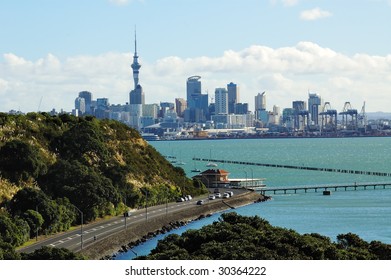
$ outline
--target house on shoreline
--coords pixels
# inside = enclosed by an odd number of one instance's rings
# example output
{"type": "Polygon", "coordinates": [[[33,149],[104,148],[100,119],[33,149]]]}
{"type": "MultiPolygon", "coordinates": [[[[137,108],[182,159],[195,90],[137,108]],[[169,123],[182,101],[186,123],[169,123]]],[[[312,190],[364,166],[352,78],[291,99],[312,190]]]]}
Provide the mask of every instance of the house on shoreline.
{"type": "Polygon", "coordinates": [[[200,180],[206,187],[211,188],[241,188],[257,190],[265,187],[264,178],[256,178],[234,179],[229,179],[230,172],[222,169],[208,169],[193,177],[193,179],[200,180]]]}

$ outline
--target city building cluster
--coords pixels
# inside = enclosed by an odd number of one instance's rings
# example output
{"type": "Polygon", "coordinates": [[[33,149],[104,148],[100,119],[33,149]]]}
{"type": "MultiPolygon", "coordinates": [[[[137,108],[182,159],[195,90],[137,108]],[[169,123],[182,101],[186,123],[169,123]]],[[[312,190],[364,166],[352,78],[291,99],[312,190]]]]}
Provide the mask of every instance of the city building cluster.
{"type": "Polygon", "coordinates": [[[93,115],[99,118],[106,118],[118,120],[136,129],[151,140],[160,138],[171,139],[219,137],[282,136],[309,136],[364,135],[379,130],[374,125],[368,126],[365,110],[365,102],[360,112],[352,107],[350,102],[345,102],[343,109],[340,113],[331,106],[330,102],[324,102],[319,94],[313,93],[308,93],[308,100],[292,101],[292,107],[282,109],[275,105],[270,112],[266,106],[266,92],[258,93],[254,98],[255,103],[254,112],[250,110],[248,103],[240,103],[239,86],[231,81],[224,87],[216,88],[213,97],[202,91],[201,77],[196,75],[188,78],[186,82],[186,98],[176,98],[174,102],[160,102],[160,104],[146,104],[143,89],[139,82],[139,72],[142,65],[138,62],[137,45],[137,40],[135,35],[135,50],[131,66],[133,71],[134,86],[129,95],[129,102],[123,105],[110,105],[107,98],[92,99],[92,93],[85,91],[80,92],[75,101],[75,108],[72,113],[77,116],[88,115],[93,115]]]}
{"type": "MultiPolygon", "coordinates": [[[[92,92],[81,90],[75,100],[75,106],[71,113],[76,116],[82,116],[91,115],[101,119],[113,119],[124,123],[140,132],[146,138],[151,140],[156,139],[214,138],[223,137],[255,137],[316,136],[346,136],[371,135],[391,135],[390,124],[388,120],[368,122],[365,110],[365,102],[360,111],[351,106],[350,102],[345,102],[342,111],[338,112],[329,102],[325,102],[318,93],[308,93],[308,100],[294,100],[290,108],[281,108],[275,105],[270,110],[266,110],[266,92],[258,93],[254,98],[254,110],[250,111],[249,104],[241,102],[239,86],[231,81],[224,87],[216,88],[213,96],[202,92],[201,76],[195,75],[186,79],[186,98],[176,98],[174,102],[160,102],[160,104],[145,104],[145,97],[143,89],[139,81],[139,74],[141,66],[138,60],[136,32],[133,61],[131,65],[133,73],[134,87],[129,94],[129,101],[125,104],[110,104],[108,98],[98,98],[94,101],[92,92]]],[[[57,114],[54,109],[50,114],[57,114]]]]}

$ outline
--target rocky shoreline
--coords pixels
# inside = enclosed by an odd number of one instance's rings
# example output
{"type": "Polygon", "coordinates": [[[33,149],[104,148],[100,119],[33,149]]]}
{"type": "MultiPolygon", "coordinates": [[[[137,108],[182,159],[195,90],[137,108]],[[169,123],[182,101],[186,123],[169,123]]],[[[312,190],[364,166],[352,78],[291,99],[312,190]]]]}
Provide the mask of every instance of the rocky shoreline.
{"type": "Polygon", "coordinates": [[[131,250],[134,247],[160,234],[169,232],[172,230],[185,225],[193,221],[205,218],[215,213],[221,212],[228,209],[242,206],[258,202],[262,202],[270,199],[270,197],[260,195],[259,193],[253,192],[247,192],[233,197],[226,201],[222,200],[191,208],[185,211],[177,212],[172,214],[168,217],[162,217],[151,219],[147,222],[129,226],[127,230],[114,234],[108,238],[101,240],[95,242],[89,246],[83,249],[81,253],[89,259],[102,260],[106,260],[113,259],[117,254],[131,250]]]}

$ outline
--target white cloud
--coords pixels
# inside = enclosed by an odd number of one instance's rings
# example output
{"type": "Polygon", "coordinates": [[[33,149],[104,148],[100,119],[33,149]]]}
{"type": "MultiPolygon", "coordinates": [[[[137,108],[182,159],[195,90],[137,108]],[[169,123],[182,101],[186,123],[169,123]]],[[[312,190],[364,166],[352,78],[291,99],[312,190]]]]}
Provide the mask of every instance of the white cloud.
{"type": "Polygon", "coordinates": [[[314,8],[314,9],[302,11],[300,15],[300,19],[308,21],[312,21],[324,18],[331,17],[332,15],[332,13],[328,11],[322,10],[319,8],[314,8]]]}
{"type": "MultiPolygon", "coordinates": [[[[348,56],[310,42],[301,42],[294,46],[274,49],[266,46],[254,45],[239,51],[227,50],[219,57],[195,57],[191,58],[169,57],[162,58],[152,63],[144,62],[141,57],[140,81],[145,91],[147,103],[157,103],[161,101],[172,101],[177,97],[186,98],[186,78],[193,75],[200,75],[204,92],[208,90],[212,96],[216,87],[223,87],[231,81],[237,83],[241,89],[241,102],[249,102],[252,110],[254,97],[258,92],[267,91],[268,110],[276,103],[283,108],[290,107],[293,100],[306,100],[308,90],[319,93],[325,101],[329,101],[337,110],[341,110],[345,101],[350,101],[354,107],[361,108],[363,102],[367,100],[367,111],[391,111],[391,101],[389,87],[391,80],[391,56],[373,56],[366,54],[359,54],[348,56]]],[[[41,110],[48,111],[54,108],[70,111],[74,105],[74,100],[80,91],[87,90],[93,93],[94,98],[108,97],[112,104],[128,102],[128,94],[133,86],[132,72],[130,66],[132,59],[132,53],[108,53],[96,56],[76,56],[61,60],[51,53],[35,62],[13,54],[4,54],[0,64],[0,111],[8,111],[12,109],[19,109],[23,111],[36,111],[42,96],[41,110]]]]}

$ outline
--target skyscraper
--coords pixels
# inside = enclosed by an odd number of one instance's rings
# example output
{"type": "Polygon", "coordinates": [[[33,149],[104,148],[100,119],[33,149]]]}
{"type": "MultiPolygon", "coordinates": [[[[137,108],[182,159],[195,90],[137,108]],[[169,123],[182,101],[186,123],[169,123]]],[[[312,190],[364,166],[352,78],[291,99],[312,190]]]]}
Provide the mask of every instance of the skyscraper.
{"type": "Polygon", "coordinates": [[[260,120],[265,123],[267,123],[266,105],[266,99],[265,92],[261,92],[263,93],[258,93],[255,97],[255,111],[256,119],[260,120]]]}
{"type": "Polygon", "coordinates": [[[266,99],[265,92],[261,92],[263,93],[258,93],[255,97],[255,112],[259,111],[260,110],[266,110],[266,99]]]}
{"type": "Polygon", "coordinates": [[[238,102],[239,104],[239,87],[235,84],[232,82],[228,84],[227,83],[228,97],[228,113],[230,114],[235,113],[235,106],[238,102]]]}
{"type": "Polygon", "coordinates": [[[91,109],[92,97],[92,93],[88,91],[83,91],[78,93],[80,98],[84,98],[85,102],[85,114],[90,114],[92,113],[91,109]]]}
{"type": "Polygon", "coordinates": [[[187,79],[186,87],[187,103],[187,108],[185,114],[185,122],[202,122],[206,121],[208,113],[208,94],[201,94],[201,85],[200,76],[192,76],[187,79]]]}
{"type": "MultiPolygon", "coordinates": [[[[200,82],[201,77],[199,76],[192,76],[187,79],[186,89],[187,91],[187,100],[188,104],[191,104],[194,99],[198,98],[201,94],[201,80],[200,82]]],[[[188,105],[188,107],[192,107],[193,106],[188,105]]]]}
{"type": "Polygon", "coordinates": [[[310,120],[311,120],[313,124],[318,125],[319,123],[319,108],[321,105],[322,101],[320,96],[315,93],[311,94],[312,93],[309,93],[308,104],[308,109],[310,116],[310,120]]]}
{"type": "Polygon", "coordinates": [[[223,88],[216,88],[215,91],[215,113],[216,115],[221,114],[228,114],[228,93],[227,89],[223,88]]]}
{"type": "Polygon", "coordinates": [[[175,100],[175,104],[176,112],[178,116],[183,117],[183,114],[187,107],[187,103],[185,99],[181,98],[176,98],[175,100]]]}

